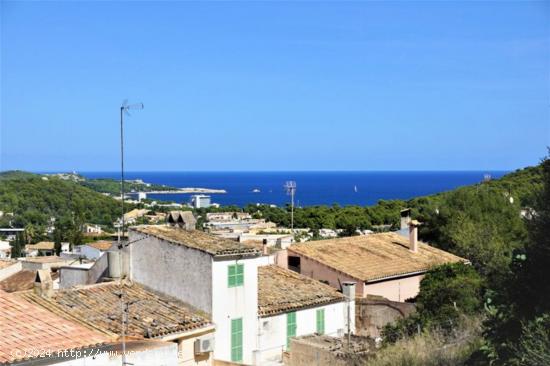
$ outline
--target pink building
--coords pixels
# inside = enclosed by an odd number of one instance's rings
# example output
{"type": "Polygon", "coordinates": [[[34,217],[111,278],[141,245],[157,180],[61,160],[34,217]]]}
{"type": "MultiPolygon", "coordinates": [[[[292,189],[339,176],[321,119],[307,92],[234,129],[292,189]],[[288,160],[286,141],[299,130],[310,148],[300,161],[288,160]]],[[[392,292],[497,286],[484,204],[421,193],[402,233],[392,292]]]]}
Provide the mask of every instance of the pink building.
{"type": "Polygon", "coordinates": [[[420,282],[426,272],[435,266],[447,263],[454,263],[458,262],[469,263],[467,260],[418,241],[417,236],[418,221],[410,221],[409,238],[396,233],[382,233],[309,242],[293,245],[287,248],[287,262],[288,268],[328,284],[340,290],[342,282],[352,281],[357,283],[356,290],[357,296],[364,297],[368,294],[382,296],[393,301],[404,301],[417,295],[419,291],[420,282]]]}

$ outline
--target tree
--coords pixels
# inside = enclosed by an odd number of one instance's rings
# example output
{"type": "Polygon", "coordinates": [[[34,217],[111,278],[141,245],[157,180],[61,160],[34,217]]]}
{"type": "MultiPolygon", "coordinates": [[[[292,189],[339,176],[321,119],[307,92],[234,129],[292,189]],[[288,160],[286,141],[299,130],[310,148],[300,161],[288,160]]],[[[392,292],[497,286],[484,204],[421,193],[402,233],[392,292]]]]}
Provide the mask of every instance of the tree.
{"type": "Polygon", "coordinates": [[[479,313],[482,309],[484,281],[471,265],[457,263],[439,266],[429,271],[421,282],[419,293],[415,300],[418,309],[414,314],[384,328],[382,333],[386,343],[392,343],[405,336],[410,336],[417,333],[421,329],[438,328],[445,332],[451,331],[464,316],[471,316],[479,313]]]}
{"type": "Polygon", "coordinates": [[[36,235],[36,231],[34,225],[30,223],[25,226],[25,231],[24,229],[26,241],[27,245],[28,244],[32,243],[36,235]]]}
{"type": "Polygon", "coordinates": [[[11,252],[11,258],[18,258],[22,256],[22,250],[25,244],[25,241],[24,236],[22,233],[18,233],[15,239],[11,245],[12,245],[11,252]]]}
{"type": "Polygon", "coordinates": [[[531,364],[537,364],[538,356],[550,355],[550,280],[550,213],[550,155],[541,164],[543,171],[543,189],[536,199],[536,203],[534,207],[535,214],[527,223],[529,238],[523,250],[516,251],[508,280],[501,287],[497,289],[495,305],[490,307],[490,316],[487,322],[486,336],[489,342],[486,352],[489,358],[496,363],[508,365],[531,364]]]}
{"type": "Polygon", "coordinates": [[[54,246],[55,254],[59,256],[62,250],[62,232],[58,227],[56,224],[56,228],[55,226],[53,234],[54,242],[54,246]]]}

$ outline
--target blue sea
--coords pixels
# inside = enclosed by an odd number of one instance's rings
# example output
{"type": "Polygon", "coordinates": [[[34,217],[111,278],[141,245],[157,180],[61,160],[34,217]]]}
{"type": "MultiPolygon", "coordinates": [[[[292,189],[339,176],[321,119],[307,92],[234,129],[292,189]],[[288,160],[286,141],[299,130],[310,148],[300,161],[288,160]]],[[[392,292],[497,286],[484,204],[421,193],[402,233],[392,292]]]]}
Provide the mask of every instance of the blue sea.
{"type": "MultiPolygon", "coordinates": [[[[290,201],[283,187],[286,181],[293,180],[297,186],[295,200],[297,206],[326,205],[374,205],[378,200],[407,199],[449,190],[462,186],[477,183],[483,180],[484,174],[489,174],[496,179],[507,173],[503,171],[428,171],[387,172],[365,171],[339,172],[335,171],[313,172],[277,172],[125,172],[126,179],[141,179],[148,183],[162,184],[177,187],[194,187],[218,189],[225,189],[227,194],[211,194],[213,202],[223,205],[243,205],[261,203],[283,206],[290,201]]],[[[147,196],[152,199],[173,201],[186,204],[191,196],[187,194],[157,194],[147,196]]],[[[88,178],[120,178],[119,172],[78,172],[88,178]]]]}

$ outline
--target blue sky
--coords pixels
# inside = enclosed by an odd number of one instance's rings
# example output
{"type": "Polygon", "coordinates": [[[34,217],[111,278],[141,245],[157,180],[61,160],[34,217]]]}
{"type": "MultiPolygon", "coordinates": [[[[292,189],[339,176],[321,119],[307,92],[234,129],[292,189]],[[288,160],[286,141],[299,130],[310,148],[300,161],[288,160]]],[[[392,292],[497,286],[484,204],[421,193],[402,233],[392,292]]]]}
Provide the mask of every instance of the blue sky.
{"type": "Polygon", "coordinates": [[[118,108],[123,99],[144,102],[145,110],[133,113],[126,123],[127,170],[508,170],[538,163],[550,142],[550,6],[548,2],[408,2],[1,2],[1,169],[102,171],[119,169],[118,108]]]}

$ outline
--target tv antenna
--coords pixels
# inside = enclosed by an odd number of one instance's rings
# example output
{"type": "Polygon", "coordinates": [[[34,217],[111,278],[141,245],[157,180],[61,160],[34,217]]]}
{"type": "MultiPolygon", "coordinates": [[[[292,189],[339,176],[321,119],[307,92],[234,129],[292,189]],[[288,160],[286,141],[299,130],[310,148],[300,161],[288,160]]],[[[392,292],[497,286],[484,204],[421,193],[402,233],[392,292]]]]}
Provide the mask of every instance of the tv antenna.
{"type": "Polygon", "coordinates": [[[122,234],[118,236],[119,260],[120,272],[121,270],[120,279],[120,295],[122,316],[121,321],[122,359],[121,357],[122,366],[132,365],[126,361],[126,351],[125,328],[127,324],[128,305],[124,301],[124,286],[122,282],[122,242],[124,235],[125,228],[124,211],[124,134],[123,136],[124,115],[130,116],[129,110],[142,110],[144,107],[143,103],[128,104],[127,100],[124,100],[120,108],[120,138],[121,160],[121,206],[122,210],[120,230],[122,234]]]}
{"type": "Polygon", "coordinates": [[[120,241],[124,236],[125,227],[124,212],[124,174],[124,140],[123,129],[124,115],[130,116],[129,110],[142,110],[144,107],[143,103],[128,104],[127,100],[124,100],[120,108],[120,137],[121,159],[121,203],[122,207],[121,228],[121,234],[118,239],[118,243],[120,247],[120,241]]]}
{"type": "Polygon", "coordinates": [[[293,232],[294,222],[294,198],[296,190],[296,182],[294,181],[287,181],[284,186],[286,193],[291,196],[291,232],[293,232]]]}

